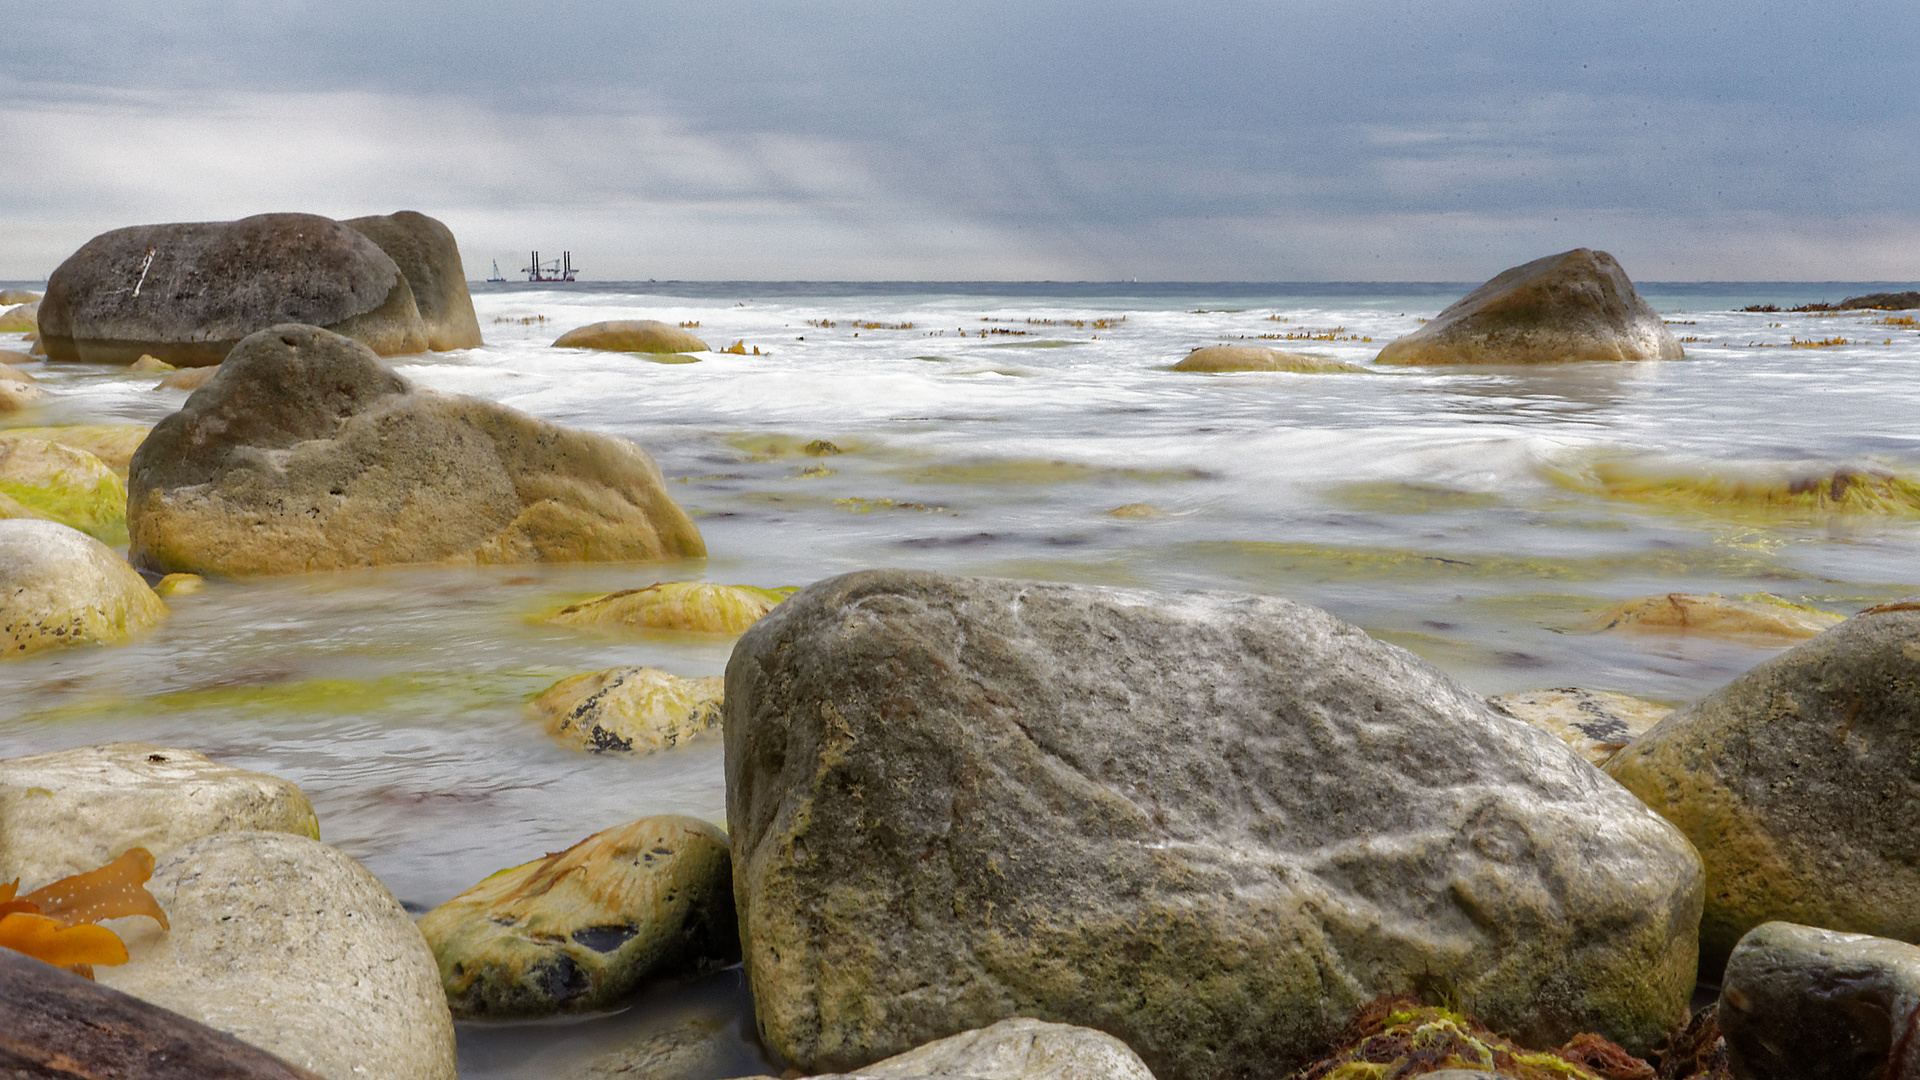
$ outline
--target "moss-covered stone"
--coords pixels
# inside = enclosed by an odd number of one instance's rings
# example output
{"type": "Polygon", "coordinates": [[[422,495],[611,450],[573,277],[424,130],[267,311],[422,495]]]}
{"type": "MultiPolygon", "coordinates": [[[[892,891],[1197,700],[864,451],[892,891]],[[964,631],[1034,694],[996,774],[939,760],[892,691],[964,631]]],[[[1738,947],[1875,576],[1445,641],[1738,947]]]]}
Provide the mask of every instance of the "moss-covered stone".
{"type": "Polygon", "coordinates": [[[121,643],[156,626],[168,615],[165,607],[143,580],[102,542],[54,521],[15,518],[0,520],[0,659],[16,659],[47,649],[74,645],[121,643]]]}
{"type": "Polygon", "coordinates": [[[769,588],[696,582],[669,582],[618,592],[569,605],[546,617],[546,622],[575,627],[641,631],[675,631],[738,635],[796,591],[796,587],[769,588]]]}
{"type": "Polygon", "coordinates": [[[651,979],[730,964],[739,958],[726,835],[711,824],[683,816],[649,817],[593,835],[565,851],[497,873],[421,917],[418,925],[434,952],[455,1018],[504,1019],[607,1009],[651,979]]]}
{"type": "Polygon", "coordinates": [[[591,752],[651,753],[683,745],[717,729],[721,721],[722,678],[718,677],[687,679],[646,667],[624,667],[566,677],[539,696],[530,707],[542,721],[548,734],[563,745],[591,752]]]}
{"type": "Polygon", "coordinates": [[[1817,518],[1836,513],[1905,518],[1920,517],[1920,479],[1887,469],[1828,465],[1699,467],[1652,459],[1568,461],[1546,469],[1547,477],[1565,488],[1629,502],[1750,518],[1817,518]]]}
{"type": "Polygon", "coordinates": [[[126,488],[113,470],[93,454],[65,445],[32,438],[0,438],[0,492],[41,517],[71,526],[109,544],[126,543],[126,488]]]}
{"type": "MultiPolygon", "coordinates": [[[[597,323],[567,331],[553,343],[554,347],[578,348],[633,353],[662,354],[679,354],[710,351],[707,343],[681,328],[654,320],[617,320],[597,323]]],[[[676,357],[668,362],[689,362],[698,358],[676,357]]]]}
{"type": "Polygon", "coordinates": [[[87,424],[12,428],[0,430],[0,440],[17,439],[39,440],[56,443],[95,455],[123,478],[134,452],[152,430],[149,426],[134,424],[87,424]]]}

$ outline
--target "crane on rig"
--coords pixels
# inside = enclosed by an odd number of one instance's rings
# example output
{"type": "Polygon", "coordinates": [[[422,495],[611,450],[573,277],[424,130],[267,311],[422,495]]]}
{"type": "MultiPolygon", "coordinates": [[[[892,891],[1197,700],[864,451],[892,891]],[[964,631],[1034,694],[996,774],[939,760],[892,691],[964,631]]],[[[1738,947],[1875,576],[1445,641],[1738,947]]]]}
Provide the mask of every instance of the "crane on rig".
{"type": "Polygon", "coordinates": [[[572,266],[570,259],[570,251],[563,252],[562,258],[542,264],[538,251],[532,251],[530,255],[530,265],[521,271],[527,274],[529,282],[561,283],[574,283],[578,269],[572,266]]]}

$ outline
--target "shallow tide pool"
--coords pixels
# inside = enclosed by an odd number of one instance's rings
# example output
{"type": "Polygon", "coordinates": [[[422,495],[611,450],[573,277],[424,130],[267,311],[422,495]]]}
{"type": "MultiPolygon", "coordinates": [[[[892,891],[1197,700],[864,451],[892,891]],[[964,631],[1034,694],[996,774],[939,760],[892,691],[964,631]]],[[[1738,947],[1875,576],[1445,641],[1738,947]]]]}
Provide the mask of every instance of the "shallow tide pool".
{"type": "MultiPolygon", "coordinates": [[[[1897,313],[1740,313],[1741,304],[1830,299],[1883,288],[1739,286],[1646,291],[1688,349],[1685,362],[1520,369],[1379,369],[1359,374],[1181,374],[1166,369],[1195,346],[1241,340],[1358,363],[1452,302],[1467,286],[1296,290],[1268,288],[891,287],[706,284],[545,289],[475,286],[485,348],[393,361],[419,385],[496,400],[562,424],[628,436],[653,454],[706,537],[711,557],[688,564],[397,568],[224,583],[174,599],[169,623],[132,645],[40,655],[0,667],[0,757],[125,738],[179,746],[297,781],[316,804],[324,838],[366,863],[409,906],[431,907],[485,876],[641,815],[682,812],[725,824],[725,796],[717,742],[638,759],[578,754],[551,743],[525,713],[526,700],[564,675],[630,663],[696,676],[721,673],[732,642],[694,635],[613,636],[542,625],[536,616],[584,596],[674,579],[796,586],[857,568],[895,566],[1164,590],[1221,589],[1277,594],[1322,606],[1422,656],[1484,694],[1578,684],[1677,704],[1709,691],[1780,648],[1689,637],[1596,634],[1593,617],[1618,599],[1663,592],[1767,593],[1842,614],[1920,590],[1920,504],[1838,511],[1801,497],[1767,508],[1754,493],[1844,491],[1854,476],[1896,495],[1920,476],[1920,332],[1897,313]],[[717,350],[688,365],[548,346],[565,329],[612,317],[685,323],[717,350]]],[[[734,1026],[741,1074],[758,1068],[738,974],[651,993],[611,1019],[461,1030],[463,1076],[540,1076],[638,1030],[696,1013],[734,1026]]],[[[186,397],[123,369],[32,364],[51,395],[8,425],[158,421],[186,397]]]]}

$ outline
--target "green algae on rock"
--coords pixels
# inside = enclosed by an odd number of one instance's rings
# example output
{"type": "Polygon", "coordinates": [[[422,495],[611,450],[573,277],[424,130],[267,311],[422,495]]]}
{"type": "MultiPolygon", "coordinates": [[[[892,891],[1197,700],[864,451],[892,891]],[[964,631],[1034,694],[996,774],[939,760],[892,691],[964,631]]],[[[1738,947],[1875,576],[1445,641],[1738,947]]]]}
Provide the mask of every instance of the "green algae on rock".
{"type": "Polygon", "coordinates": [[[35,332],[38,327],[39,302],[35,301],[15,305],[0,311],[0,333],[35,332]]]}
{"type": "Polygon", "coordinates": [[[1836,514],[1857,514],[1905,518],[1920,517],[1920,480],[1873,465],[1836,465],[1829,463],[1785,463],[1714,466],[1652,457],[1597,458],[1584,456],[1545,467],[1546,476],[1564,488],[1611,499],[1676,509],[1748,517],[1808,518],[1836,514]]]}
{"type": "Polygon", "coordinates": [[[668,582],[618,592],[568,605],[546,617],[545,622],[576,627],[643,631],[673,631],[738,635],[796,591],[797,587],[769,588],[699,582],[668,582]]]}
{"type": "Polygon", "coordinates": [[[732,964],[739,956],[727,838],[716,826],[690,817],[669,815],[645,818],[598,833],[562,852],[495,874],[422,916],[418,926],[433,949],[452,1012],[461,1019],[506,1019],[608,1009],[649,980],[732,964]]]}
{"type": "Polygon", "coordinates": [[[1234,345],[1213,345],[1194,349],[1184,358],[1171,366],[1172,371],[1206,373],[1251,372],[1330,373],[1364,372],[1368,369],[1351,364],[1303,354],[1256,346],[1234,345]]]}
{"type": "Polygon", "coordinates": [[[728,812],[744,953],[765,1044],[802,1070],[846,1069],[1012,1015],[1094,1025],[1125,1040],[1163,1080],[1274,1073],[1309,1061],[1359,1003],[1425,971],[1453,982],[1500,1029],[1554,1044],[1586,1030],[1644,1050],[1684,1017],[1695,969],[1701,867],[1686,839],[1551,736],[1502,714],[1428,665],[1316,609],[1273,598],[1211,593],[1164,594],[871,570],[810,585],[747,631],[728,662],[725,726],[728,812]]]}
{"type": "Polygon", "coordinates": [[[571,676],[553,685],[530,704],[531,711],[542,720],[548,734],[563,745],[591,752],[651,753],[683,745],[718,728],[721,721],[722,678],[716,677],[689,679],[646,667],[623,667],[571,676]]]}
{"type": "Polygon", "coordinates": [[[109,544],[126,543],[127,533],[125,518],[126,490],[117,474],[101,460],[86,451],[41,439],[0,437],[0,492],[40,517],[66,524],[109,544]]]}
{"type": "Polygon", "coordinates": [[[1904,601],[1873,608],[1754,667],[1723,688],[1676,711],[1611,758],[1604,770],[1689,837],[1705,865],[1707,885],[1701,933],[1702,971],[1715,975],[1742,934],[1765,921],[1787,921],[1920,943],[1920,836],[1910,826],[1920,812],[1914,773],[1920,757],[1920,602],[1904,601]]]}
{"type": "Polygon", "coordinates": [[[1799,605],[1764,592],[1731,599],[1717,594],[1697,595],[1671,593],[1624,600],[1607,609],[1595,620],[1599,630],[1630,633],[1673,632],[1733,639],[1790,640],[1811,638],[1843,622],[1844,616],[1799,605]]]}
{"type": "MultiPolygon", "coordinates": [[[[706,342],[678,327],[655,320],[614,320],[591,324],[565,332],[553,343],[553,347],[650,354],[679,354],[711,351],[706,342]]],[[[666,362],[691,362],[697,358],[679,357],[666,362]]]]}
{"type": "Polygon", "coordinates": [[[118,644],[152,628],[166,618],[167,609],[137,573],[100,541],[58,522],[18,518],[0,520],[0,659],[15,660],[46,649],[85,644],[118,644]]]}
{"type": "Polygon", "coordinates": [[[195,751],[135,742],[118,742],[0,760],[0,881],[18,878],[30,888],[105,864],[131,847],[144,847],[158,858],[191,841],[214,833],[252,830],[282,832],[318,840],[318,822],[311,803],[292,781],[218,763],[195,751]]]}
{"type": "Polygon", "coordinates": [[[128,513],[132,560],[144,569],[238,577],[404,563],[443,562],[475,563],[653,561],[706,554],[699,531],[667,494],[658,468],[646,453],[623,439],[566,429],[487,401],[418,391],[363,345],[320,328],[288,324],[254,334],[235,347],[213,380],[155,428],[131,460],[128,513]]]}
{"type": "Polygon", "coordinates": [[[56,443],[95,455],[123,478],[134,452],[152,430],[150,426],[134,424],[82,424],[72,425],[9,428],[0,431],[0,440],[21,439],[38,440],[56,443]]]}

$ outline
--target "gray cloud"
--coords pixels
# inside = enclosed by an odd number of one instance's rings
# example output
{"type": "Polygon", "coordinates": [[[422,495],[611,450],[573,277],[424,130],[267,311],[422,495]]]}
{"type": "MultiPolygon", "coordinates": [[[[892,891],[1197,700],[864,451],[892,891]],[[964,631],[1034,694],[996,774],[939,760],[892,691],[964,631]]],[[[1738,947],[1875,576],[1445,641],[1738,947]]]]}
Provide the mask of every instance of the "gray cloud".
{"type": "Polygon", "coordinates": [[[1920,278],[1920,216],[1909,190],[1920,164],[1920,34],[1903,3],[1850,4],[1843,20],[1745,3],[1330,2],[1316,3],[749,3],[665,6],[607,3],[178,3],[164,7],[97,0],[26,14],[16,40],[32,41],[0,77],[3,141],[0,276],[37,276],[93,233],[124,223],[296,208],[343,214],[417,206],[454,224],[474,271],[529,246],[572,247],[596,277],[1480,278],[1527,257],[1583,243],[1610,248],[1640,277],[1920,278]]]}

